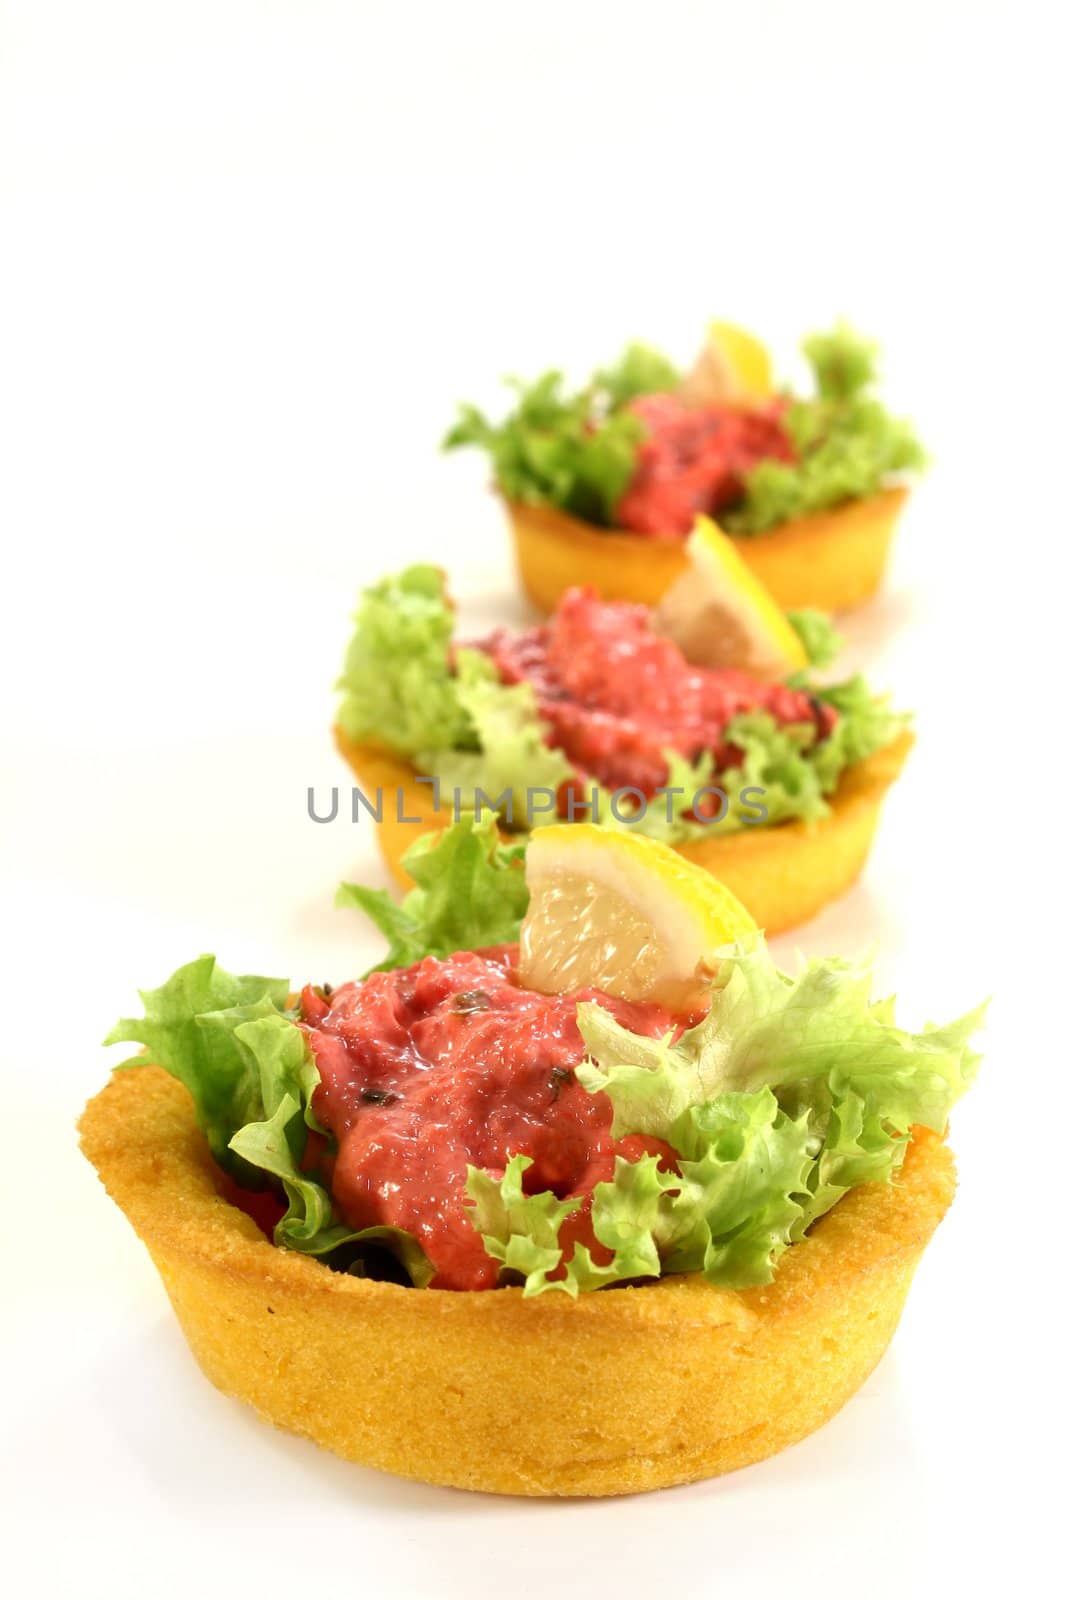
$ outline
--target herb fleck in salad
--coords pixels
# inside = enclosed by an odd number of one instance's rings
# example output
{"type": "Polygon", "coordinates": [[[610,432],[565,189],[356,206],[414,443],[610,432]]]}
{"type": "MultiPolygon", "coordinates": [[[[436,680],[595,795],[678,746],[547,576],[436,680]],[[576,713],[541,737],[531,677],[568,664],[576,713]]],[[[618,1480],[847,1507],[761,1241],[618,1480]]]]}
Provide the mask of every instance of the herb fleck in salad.
{"type": "Polygon", "coordinates": [[[555,369],[528,383],[512,379],[516,405],[501,421],[491,422],[480,409],[466,404],[444,442],[446,450],[475,445],[488,453],[495,485],[507,500],[554,507],[597,527],[630,531],[656,539],[684,539],[698,514],[714,515],[733,536],[762,534],[791,519],[871,496],[924,464],[923,452],[909,423],[892,417],[876,397],[876,348],[842,323],[829,332],[810,336],[802,347],[812,375],[809,394],[753,394],[707,378],[707,357],[686,377],[666,358],[643,344],[631,344],[614,366],[600,370],[585,386],[573,391],[555,369]]]}

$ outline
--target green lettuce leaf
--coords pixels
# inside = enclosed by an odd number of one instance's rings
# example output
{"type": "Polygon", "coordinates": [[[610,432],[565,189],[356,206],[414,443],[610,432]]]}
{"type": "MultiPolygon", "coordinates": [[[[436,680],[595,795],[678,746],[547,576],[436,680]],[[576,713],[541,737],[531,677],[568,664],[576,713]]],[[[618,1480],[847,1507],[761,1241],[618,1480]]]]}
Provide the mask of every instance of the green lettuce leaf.
{"type": "Polygon", "coordinates": [[[549,504],[599,526],[612,527],[617,504],[632,477],[643,425],[624,407],[639,394],[677,385],[678,374],[668,360],[645,345],[631,345],[615,365],[600,371],[584,389],[568,391],[562,373],[550,370],[532,383],[509,380],[518,400],[512,412],[495,424],[473,405],[462,406],[458,420],[442,442],[445,450],[474,446],[485,450],[490,460],[495,485],[506,498],[536,504],[549,504]]]}
{"type": "Polygon", "coordinates": [[[875,385],[878,377],[878,347],[876,343],[861,336],[840,320],[836,327],[824,333],[811,334],[804,342],[803,349],[813,375],[816,393],[820,399],[830,402],[844,402],[856,398],[875,385]]]}
{"type": "Polygon", "coordinates": [[[573,1297],[582,1291],[604,1287],[610,1283],[659,1277],[662,1233],[672,1213],[669,1196],[678,1194],[679,1177],[661,1170],[655,1156],[645,1155],[635,1162],[617,1157],[612,1181],[598,1183],[593,1192],[591,1219],[596,1240],[612,1254],[606,1265],[596,1261],[585,1244],[578,1241],[567,1265],[566,1277],[557,1285],[573,1297]]]}
{"type": "Polygon", "coordinates": [[[902,474],[920,470],[926,457],[910,424],[892,416],[870,392],[877,378],[876,347],[860,338],[844,323],[828,333],[812,335],[803,346],[814,377],[815,397],[794,400],[784,418],[798,457],[795,462],[762,460],[746,478],[744,500],[722,514],[722,524],[734,535],[756,535],[790,519],[874,494],[902,474]]]}
{"type": "MultiPolygon", "coordinates": [[[[709,824],[698,823],[690,815],[696,802],[712,810],[717,803],[716,797],[701,792],[713,787],[723,788],[716,774],[712,753],[706,750],[693,763],[672,749],[663,752],[667,768],[667,777],[661,793],[648,798],[643,811],[634,797],[620,797],[613,809],[611,791],[600,785],[590,785],[587,798],[594,809],[588,813],[589,818],[611,829],[630,829],[668,844],[675,844],[703,836],[709,824]]],[[[724,831],[725,818],[714,824],[717,832],[724,831]]]]}
{"type": "Polygon", "coordinates": [[[502,843],[492,816],[478,818],[464,816],[450,828],[437,835],[422,835],[405,854],[402,863],[416,884],[399,906],[385,890],[372,890],[352,884],[341,884],[336,897],[337,906],[357,908],[370,917],[390,942],[389,952],[373,970],[384,970],[411,965],[429,955],[442,958],[458,950],[472,950],[516,941],[529,898],[522,866],[525,843],[502,843]]]}
{"type": "Polygon", "coordinates": [[[807,656],[809,669],[821,670],[829,666],[842,648],[843,640],[827,613],[811,608],[787,611],[787,619],[799,638],[807,656]]]}
{"type": "Polygon", "coordinates": [[[337,719],[343,731],[353,740],[373,740],[398,753],[413,755],[424,750],[448,749],[473,744],[473,730],[458,697],[449,659],[454,621],[443,572],[430,565],[417,565],[364,590],[356,616],[356,629],[349,646],[338,688],[344,692],[337,719]]]}
{"type": "Polygon", "coordinates": [[[578,1026],[588,1053],[588,1061],[577,1069],[578,1080],[591,1093],[606,1093],[611,1103],[613,1114],[612,1134],[618,1139],[634,1134],[665,1140],[689,1107],[707,1102],[722,1090],[710,1077],[704,1082],[699,1051],[686,1050],[684,1040],[673,1044],[669,1033],[654,1039],[631,1033],[604,1008],[590,1002],[579,1002],[577,1009],[578,1026]]]}
{"type": "Polygon", "coordinates": [[[594,379],[594,390],[602,394],[607,411],[616,411],[644,394],[673,392],[681,384],[682,374],[663,353],[644,343],[635,341],[628,345],[616,363],[598,371],[594,379]]]}
{"type": "Polygon", "coordinates": [[[868,757],[892,741],[907,726],[908,716],[894,711],[885,697],[874,696],[862,676],[840,684],[819,687],[816,694],[840,713],[828,737],[818,739],[813,724],[780,725],[766,712],[747,713],[733,719],[726,732],[727,740],[742,752],[741,764],[721,772],[714,780],[729,796],[730,806],[716,832],[727,833],[752,824],[753,814],[762,826],[794,820],[810,821],[830,813],[827,797],[834,794],[846,767],[868,757]],[[758,798],[749,791],[762,791],[758,798]]]}
{"type": "Polygon", "coordinates": [[[720,1287],[743,1287],[771,1282],[776,1262],[804,1212],[797,1195],[804,1193],[813,1160],[806,1112],[793,1119],[782,1110],[769,1088],[755,1093],[725,1093],[708,1102],[687,1108],[672,1128],[682,1185],[660,1247],[674,1270],[699,1270],[720,1287]]]}
{"type": "Polygon", "coordinates": [[[426,1284],[433,1272],[415,1239],[396,1228],[376,1228],[354,1231],[336,1219],[327,1189],[302,1169],[309,1130],[318,1131],[310,1101],[320,1078],[306,1039],[288,1008],[288,981],[228,974],[208,955],[180,969],[158,990],[142,992],[145,1017],[119,1021],[104,1043],[138,1042],[144,1052],[120,1064],[119,1071],[158,1064],[186,1086],[192,1096],[196,1118],[215,1160],[242,1188],[257,1189],[271,1183],[283,1193],[288,1207],[275,1229],[275,1244],[324,1258],[344,1250],[347,1260],[358,1261],[368,1245],[384,1247],[397,1257],[415,1284],[426,1284]]]}
{"type": "Polygon", "coordinates": [[[559,1201],[550,1191],[527,1196],[522,1187],[523,1174],[533,1163],[529,1156],[518,1154],[511,1156],[500,1178],[473,1166],[468,1167],[467,1186],[473,1224],[482,1237],[487,1254],[499,1262],[506,1273],[524,1278],[526,1294],[533,1294],[562,1285],[548,1282],[546,1276],[559,1266],[563,1255],[557,1234],[564,1219],[581,1206],[581,1199],[559,1201]]]}
{"type": "Polygon", "coordinates": [[[452,648],[454,617],[443,574],[432,566],[415,566],[364,591],[340,686],[345,692],[337,720],[350,738],[369,738],[415,761],[421,779],[435,779],[453,809],[502,810],[509,825],[525,827],[531,823],[530,802],[543,817],[555,812],[555,793],[573,770],[561,752],[548,747],[531,686],[502,684],[492,662],[482,651],[452,648]]]}
{"type": "Polygon", "coordinates": [[[263,1114],[264,1103],[258,1065],[236,1034],[238,1027],[264,1017],[284,1016],[289,992],[288,981],[254,976],[233,976],[217,966],[214,956],[206,955],[178,969],[159,989],[139,992],[145,1016],[120,1020],[106,1037],[105,1045],[124,1042],[141,1044],[143,1052],[121,1063],[116,1071],[157,1064],[183,1083],[192,1096],[198,1122],[217,1161],[234,1171],[228,1143],[236,1128],[263,1114]]]}
{"type": "Polygon", "coordinates": [[[440,751],[422,755],[422,765],[440,780],[441,787],[460,809],[487,809],[502,815],[507,825],[528,828],[539,818],[555,817],[558,787],[574,772],[564,754],[546,744],[546,729],[538,715],[535,693],[529,684],[501,685],[491,661],[479,651],[463,650],[457,653],[456,695],[469,720],[478,745],[477,751],[440,751]]]}
{"type": "MultiPolygon", "coordinates": [[[[606,1095],[612,1107],[614,1137],[641,1135],[665,1142],[677,1154],[676,1168],[665,1169],[651,1153],[632,1163],[618,1157],[613,1178],[593,1191],[591,1222],[605,1262],[576,1245],[562,1281],[546,1282],[545,1274],[558,1266],[558,1214],[549,1208],[556,1230],[537,1239],[546,1254],[525,1293],[560,1287],[570,1294],[616,1282],[698,1270],[719,1286],[739,1288],[770,1282],[780,1253],[855,1184],[889,1180],[903,1159],[911,1128],[918,1124],[943,1134],[951,1108],[973,1080],[979,1060],[968,1041],[983,1020],[983,1007],[947,1026],[911,1033],[896,1025],[892,1001],[872,1001],[870,966],[838,960],[811,961],[794,979],[776,970],[764,942],[755,936],[722,952],[708,1016],[676,1040],[633,1035],[596,1003],[578,1004],[578,1024],[590,1057],[577,1076],[589,1093],[606,1095]]],[[[521,1272],[517,1250],[511,1264],[521,1272]]]]}
{"type": "MultiPolygon", "coordinates": [[[[875,696],[861,676],[836,685],[820,686],[813,692],[838,711],[838,720],[828,736],[820,741],[813,723],[781,725],[767,712],[745,712],[730,721],[725,738],[742,753],[739,765],[717,770],[708,751],[692,763],[676,752],[665,751],[669,774],[663,792],[649,800],[643,817],[634,803],[620,819],[611,811],[609,795],[600,791],[597,816],[608,827],[628,827],[673,845],[709,835],[723,836],[751,826],[815,820],[830,813],[829,798],[836,790],[846,767],[870,756],[897,737],[909,722],[907,715],[893,711],[885,697],[875,696]],[[714,822],[697,822],[691,814],[698,795],[704,812],[719,807],[714,822]],[[727,803],[704,792],[717,788],[727,803]]],[[[796,674],[794,684],[808,688],[806,675],[796,674]]]]}
{"type": "Polygon", "coordinates": [[[594,1234],[612,1259],[601,1265],[582,1244],[577,1245],[561,1286],[572,1294],[613,1283],[660,1276],[664,1272],[700,1272],[720,1287],[744,1287],[772,1281],[775,1265],[803,1211],[793,1192],[802,1191],[813,1164],[809,1151],[810,1139],[804,1120],[794,1121],[782,1112],[769,1089],[760,1094],[728,1094],[682,1113],[675,1126],[679,1152],[678,1171],[664,1170],[650,1153],[633,1162],[617,1157],[613,1179],[595,1186],[591,1217],[594,1234]]]}
{"type": "Polygon", "coordinates": [[[822,782],[828,791],[835,786],[844,767],[869,757],[896,738],[909,724],[911,715],[893,710],[886,696],[873,694],[863,675],[839,683],[819,686],[818,696],[837,711],[839,720],[828,738],[822,742],[816,757],[822,782]]]}
{"type": "Polygon", "coordinates": [[[741,765],[716,770],[710,751],[691,763],[673,751],[665,752],[669,773],[663,791],[649,800],[643,815],[635,801],[621,820],[612,813],[605,795],[601,807],[602,819],[609,827],[625,827],[673,845],[709,836],[724,836],[755,825],[771,825],[793,820],[809,821],[828,814],[830,807],[824,796],[836,787],[842,764],[817,741],[813,724],[779,725],[769,713],[755,712],[734,717],[726,731],[728,740],[742,751],[741,765]],[[699,821],[692,815],[696,803],[713,820],[699,821]]]}
{"type": "Polygon", "coordinates": [[[832,741],[837,728],[827,740],[818,741],[813,724],[779,725],[768,712],[751,712],[734,718],[728,730],[729,741],[742,751],[742,765],[722,773],[722,785],[731,798],[731,806],[718,832],[732,831],[731,826],[745,826],[739,800],[743,789],[759,789],[760,824],[771,825],[792,820],[811,821],[830,813],[827,797],[836,788],[843,763],[838,761],[832,741]]]}
{"type": "Polygon", "coordinates": [[[648,1077],[668,1080],[654,1087],[637,1077],[651,1042],[632,1037],[597,1006],[579,1004],[578,1023],[592,1060],[577,1073],[587,1090],[606,1093],[613,1106],[615,1134],[642,1133],[671,1141],[675,1123],[664,1116],[682,1101],[697,1105],[722,1093],[770,1088],[792,1106],[828,1116],[833,1098],[850,1090],[872,1100],[893,1125],[906,1128],[917,1122],[943,1134],[950,1108],[972,1081],[978,1060],[966,1043],[982,1020],[982,1008],[945,1027],[911,1033],[896,1027],[892,1001],[872,1002],[870,965],[832,958],[808,962],[794,979],[777,970],[764,941],[756,937],[723,950],[706,1018],[671,1045],[659,1040],[657,1064],[648,1077]],[[659,1113],[650,1112],[648,1096],[654,1092],[659,1113]]]}

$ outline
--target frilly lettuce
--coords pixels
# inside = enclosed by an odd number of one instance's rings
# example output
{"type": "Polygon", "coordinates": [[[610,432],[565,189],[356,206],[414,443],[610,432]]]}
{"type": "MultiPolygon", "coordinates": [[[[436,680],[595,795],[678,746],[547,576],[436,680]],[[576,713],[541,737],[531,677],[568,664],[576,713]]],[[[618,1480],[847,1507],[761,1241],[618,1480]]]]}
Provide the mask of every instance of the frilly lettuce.
{"type": "Polygon", "coordinates": [[[889,704],[887,697],[873,694],[864,677],[856,676],[841,683],[820,686],[816,692],[821,699],[837,711],[838,721],[828,738],[820,746],[816,757],[821,780],[828,790],[834,787],[843,768],[871,756],[900,734],[910,723],[910,714],[895,711],[889,704]]]}
{"type": "MultiPolygon", "coordinates": [[[[319,1078],[313,1055],[289,1005],[290,985],[285,979],[230,975],[208,954],[177,970],[159,989],[141,992],[144,1017],[120,1020],[104,1043],[135,1042],[144,1048],[115,1070],[160,1065],[190,1091],[197,1120],[216,1162],[244,1189],[274,1188],[287,1207],[274,1232],[275,1242],[359,1272],[368,1249],[381,1248],[397,1259],[413,1284],[426,1284],[433,1272],[417,1242],[402,1230],[386,1226],[353,1231],[336,1217],[327,1188],[304,1165],[310,1133],[322,1135],[310,1103],[319,1078]]],[[[343,885],[337,901],[362,908],[390,939],[390,951],[380,968],[408,965],[425,957],[514,941],[529,899],[522,866],[525,845],[502,843],[491,818],[465,818],[438,839],[422,838],[404,859],[416,885],[400,907],[384,892],[343,885]]]]}
{"type": "Polygon", "coordinates": [[[546,744],[544,724],[539,719],[534,692],[530,684],[502,685],[489,658],[477,650],[458,650],[454,692],[473,729],[478,749],[424,751],[420,764],[439,779],[443,791],[451,796],[458,795],[458,808],[506,810],[505,820],[512,826],[528,827],[534,819],[528,806],[534,796],[542,818],[554,813],[557,790],[574,771],[564,755],[546,744]],[[492,801],[510,795],[510,807],[495,807],[492,801]]]}
{"type": "Polygon", "coordinates": [[[327,1189],[302,1169],[310,1132],[320,1133],[311,1108],[311,1096],[320,1079],[310,1049],[287,1004],[290,985],[284,980],[229,975],[208,954],[177,970],[161,988],[142,992],[144,1018],[120,1020],[104,1043],[133,1042],[143,1045],[143,1052],[120,1064],[119,1070],[160,1065],[190,1090],[198,1123],[218,1164],[244,1189],[261,1189],[274,1180],[288,1206],[274,1233],[276,1244],[319,1257],[343,1255],[345,1269],[358,1271],[367,1247],[382,1247],[399,1260],[414,1284],[425,1284],[433,1274],[416,1241],[400,1229],[377,1227],[355,1232],[336,1219],[327,1189]]]}
{"type": "Polygon", "coordinates": [[[141,1044],[144,1052],[120,1064],[122,1069],[157,1063],[189,1089],[200,1126],[217,1161],[232,1166],[227,1152],[231,1132],[264,1111],[264,1091],[257,1059],[237,1030],[263,1018],[285,1017],[289,988],[287,981],[248,975],[235,977],[218,967],[213,956],[204,956],[178,969],[161,988],[140,992],[144,1018],[119,1020],[104,1043],[131,1042],[141,1044]]]}
{"type": "Polygon", "coordinates": [[[842,647],[843,639],[828,614],[813,608],[803,608],[787,611],[786,616],[793,630],[798,636],[807,658],[808,668],[818,670],[828,667],[833,661],[842,647]]]}
{"type": "Polygon", "coordinates": [[[340,727],[353,740],[373,740],[409,756],[424,749],[472,745],[473,733],[467,714],[459,701],[450,668],[453,617],[443,573],[431,565],[415,565],[364,590],[356,616],[356,626],[337,687],[344,693],[337,717],[340,727]]]}
{"type": "Polygon", "coordinates": [[[642,395],[672,391],[680,385],[682,375],[668,357],[648,344],[635,340],[629,344],[615,364],[599,370],[594,378],[594,388],[602,395],[605,408],[612,413],[642,395]]]}
{"type": "MultiPolygon", "coordinates": [[[[893,711],[884,697],[875,696],[861,676],[840,684],[818,688],[815,693],[838,711],[838,720],[828,736],[819,740],[813,723],[779,725],[768,712],[750,712],[734,717],[724,733],[727,741],[742,753],[738,765],[716,770],[710,752],[691,763],[674,751],[665,751],[669,772],[664,792],[650,800],[642,818],[615,820],[605,795],[600,796],[599,816],[606,826],[629,827],[673,845],[709,835],[722,836],[755,825],[772,825],[792,820],[813,821],[831,812],[827,797],[834,793],[845,768],[884,747],[908,725],[908,716],[893,711]],[[691,814],[695,797],[712,787],[726,796],[726,810],[711,823],[696,822],[691,814]]],[[[705,793],[701,801],[713,816],[721,801],[705,793]]]]}
{"type": "Polygon", "coordinates": [[[699,1272],[719,1287],[744,1287],[771,1281],[775,1264],[803,1210],[794,1193],[802,1191],[812,1164],[806,1120],[787,1117],[769,1090],[753,1095],[724,1094],[711,1103],[691,1107],[678,1122],[678,1170],[664,1170],[650,1153],[633,1162],[617,1157],[613,1179],[594,1189],[591,1218],[594,1235],[611,1260],[598,1264],[584,1246],[578,1246],[559,1287],[570,1293],[664,1273],[699,1272]]]}
{"type": "Polygon", "coordinates": [[[781,1097],[788,1090],[789,1103],[828,1113],[831,1099],[849,1089],[872,1098],[903,1132],[916,1121],[942,1134],[951,1106],[972,1080],[978,1062],[966,1041],[982,1020],[980,1009],[947,1026],[910,1033],[896,1026],[893,1000],[872,1001],[871,965],[832,957],[806,963],[794,979],[777,970],[764,941],[755,937],[723,951],[706,1018],[674,1042],[639,1040],[596,1004],[579,1004],[578,1023],[591,1060],[578,1074],[587,1090],[607,1093],[613,1109],[613,1130],[619,1137],[633,1132],[668,1139],[683,1105],[699,1104],[723,1093],[771,1088],[781,1097]]]}
{"type": "Polygon", "coordinates": [[[337,906],[358,908],[372,919],[391,944],[386,956],[372,971],[408,966],[430,954],[442,958],[455,951],[475,949],[516,941],[529,898],[523,867],[525,842],[504,844],[491,816],[465,816],[439,836],[422,835],[404,855],[403,865],[416,884],[399,906],[388,892],[343,883],[335,896],[337,906]]]}
{"type": "Polygon", "coordinates": [[[644,345],[632,344],[614,366],[602,370],[583,389],[569,390],[560,371],[548,371],[532,383],[508,380],[517,397],[514,410],[499,423],[491,422],[478,408],[465,404],[442,446],[446,450],[476,445],[489,455],[495,485],[507,499],[537,504],[550,504],[597,525],[611,526],[618,501],[629,485],[643,428],[637,417],[624,408],[638,395],[676,386],[680,376],[666,357],[644,345]]]}
{"type": "MultiPolygon", "coordinates": [[[[634,1035],[593,1002],[578,1005],[578,1024],[589,1055],[577,1075],[584,1088],[611,1101],[614,1136],[640,1135],[669,1144],[678,1161],[666,1169],[649,1153],[634,1163],[618,1157],[613,1178],[594,1189],[590,1224],[607,1262],[602,1263],[580,1244],[562,1274],[549,1282],[541,1271],[527,1294],[557,1288],[568,1292],[672,1272],[702,1271],[712,1283],[735,1288],[769,1282],[781,1252],[855,1184],[889,1180],[904,1158],[911,1128],[918,1124],[943,1134],[950,1109],[974,1079],[979,1059],[967,1042],[983,1020],[983,1007],[945,1027],[911,1033],[896,1025],[892,1000],[872,1001],[870,967],[835,959],[810,962],[794,980],[777,971],[762,940],[755,938],[724,951],[706,1018],[676,1040],[634,1035]]],[[[520,1245],[498,1235],[495,1243],[519,1260],[520,1245]]],[[[547,1260],[554,1242],[545,1236],[543,1216],[537,1241],[547,1260]]],[[[512,1230],[523,1233],[527,1221],[521,1211],[510,1218],[512,1230]]]]}
{"type": "Polygon", "coordinates": [[[803,345],[816,382],[814,398],[794,399],[784,419],[798,458],[793,462],[764,459],[746,477],[744,498],[722,516],[723,525],[734,535],[756,535],[788,520],[852,500],[870,497],[902,474],[921,470],[926,456],[910,424],[892,416],[871,392],[877,377],[876,346],[864,340],[843,323],[828,333],[813,335],[803,345]]]}
{"type": "Polygon", "coordinates": [[[550,1191],[527,1195],[523,1191],[523,1174],[532,1164],[532,1158],[523,1154],[512,1155],[499,1179],[480,1169],[468,1167],[467,1190],[471,1203],[471,1220],[482,1237],[486,1253],[499,1262],[504,1272],[524,1279],[527,1293],[533,1295],[548,1287],[546,1275],[558,1268],[563,1256],[558,1236],[561,1223],[582,1204],[578,1199],[560,1201],[550,1191]]]}
{"type": "Polygon", "coordinates": [[[452,648],[454,617],[443,574],[436,567],[417,565],[364,591],[339,687],[344,691],[337,722],[352,739],[368,739],[413,760],[421,777],[438,779],[449,800],[458,792],[457,809],[492,809],[490,802],[506,790],[512,795],[512,820],[517,827],[528,825],[527,799],[532,793],[553,796],[572,770],[564,755],[548,746],[532,690],[527,684],[503,685],[490,659],[478,650],[452,648]]]}

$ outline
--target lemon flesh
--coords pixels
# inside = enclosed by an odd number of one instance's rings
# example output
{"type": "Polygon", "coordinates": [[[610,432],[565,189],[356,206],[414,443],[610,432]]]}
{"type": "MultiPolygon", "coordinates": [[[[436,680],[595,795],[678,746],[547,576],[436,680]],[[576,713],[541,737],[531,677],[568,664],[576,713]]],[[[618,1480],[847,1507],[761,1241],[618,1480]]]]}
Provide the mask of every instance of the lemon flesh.
{"type": "Polygon", "coordinates": [[[658,632],[674,641],[693,665],[737,668],[765,681],[779,680],[808,665],[801,640],[774,599],[738,553],[734,543],[709,517],[700,516],[685,547],[689,565],[664,596],[652,619],[658,632]]]}
{"type": "Polygon", "coordinates": [[[591,824],[562,824],[535,829],[527,849],[526,874],[531,899],[520,933],[519,981],[544,994],[568,993],[589,986],[626,1001],[659,1003],[678,1013],[699,1005],[716,968],[715,951],[757,930],[753,919],[733,894],[714,878],[661,843],[631,832],[608,830],[591,824]]]}

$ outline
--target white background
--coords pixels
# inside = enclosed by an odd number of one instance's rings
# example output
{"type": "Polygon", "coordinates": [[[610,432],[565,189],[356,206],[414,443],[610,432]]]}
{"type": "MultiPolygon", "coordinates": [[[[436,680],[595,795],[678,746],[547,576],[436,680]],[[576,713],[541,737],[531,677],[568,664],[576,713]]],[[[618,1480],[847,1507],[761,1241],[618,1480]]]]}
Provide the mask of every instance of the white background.
{"type": "Polygon", "coordinates": [[[1062,1441],[1062,1024],[1054,966],[1062,893],[1063,258],[1055,248],[1062,203],[1062,93],[1050,4],[565,4],[27,3],[0,6],[0,379],[4,868],[8,998],[3,1026],[5,1473],[0,1499],[26,1592],[128,1597],[316,1590],[437,1596],[527,1593],[941,1594],[1025,1581],[1057,1548],[1051,1489],[1062,1441]],[[190,1361],[148,1260],[74,1148],[73,1118],[108,1070],[98,1039],[145,987],[203,948],[232,968],[342,981],[373,958],[374,937],[330,903],[340,877],[384,882],[367,829],[308,822],[305,790],[347,779],[330,746],[331,692],[359,585],[416,556],[449,564],[468,619],[521,617],[500,518],[478,461],[435,453],[457,398],[493,400],[501,371],[587,370],[636,333],[686,359],[711,313],[758,326],[786,365],[800,335],[843,312],[884,341],[887,396],[914,415],[937,460],[906,519],[887,592],[849,625],[850,655],[917,712],[920,741],[862,886],[780,947],[854,954],[878,942],[880,977],[910,1023],[945,1018],[995,990],[984,1078],[953,1121],[961,1194],[925,1260],[893,1352],[857,1399],[822,1433],[776,1460],[721,1481],[619,1503],[519,1503],[413,1486],[344,1464],[269,1429],[207,1387],[190,1361]]]}

